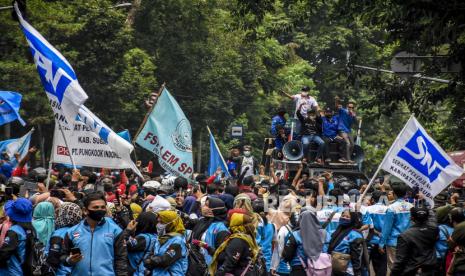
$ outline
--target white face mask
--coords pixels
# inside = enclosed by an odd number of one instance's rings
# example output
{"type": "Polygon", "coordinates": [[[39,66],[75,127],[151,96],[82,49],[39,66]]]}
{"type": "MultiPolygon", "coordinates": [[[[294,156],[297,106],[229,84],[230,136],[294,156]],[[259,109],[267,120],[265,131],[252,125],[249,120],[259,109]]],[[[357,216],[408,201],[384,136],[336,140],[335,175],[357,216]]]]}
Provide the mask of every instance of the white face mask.
{"type": "Polygon", "coordinates": [[[251,153],[250,151],[244,151],[244,156],[248,157],[252,154],[251,153]]]}
{"type": "Polygon", "coordinates": [[[166,224],[158,223],[157,222],[156,229],[157,227],[157,232],[158,236],[162,236],[166,234],[166,227],[170,224],[172,223],[172,221],[166,224]]]}
{"type": "Polygon", "coordinates": [[[164,224],[158,223],[156,227],[157,228],[157,232],[158,236],[163,236],[165,234],[166,230],[166,228],[167,224],[164,224]]]}

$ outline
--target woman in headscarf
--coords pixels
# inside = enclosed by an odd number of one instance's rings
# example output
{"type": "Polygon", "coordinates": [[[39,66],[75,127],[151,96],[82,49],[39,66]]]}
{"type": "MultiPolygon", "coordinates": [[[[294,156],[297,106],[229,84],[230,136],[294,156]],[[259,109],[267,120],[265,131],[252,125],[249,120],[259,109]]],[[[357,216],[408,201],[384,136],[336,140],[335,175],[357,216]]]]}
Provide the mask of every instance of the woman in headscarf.
{"type": "Polygon", "coordinates": [[[290,236],[290,234],[297,226],[300,207],[295,196],[288,194],[290,195],[285,196],[279,207],[277,212],[274,214],[281,214],[282,217],[285,218],[281,223],[287,223],[278,228],[277,229],[277,244],[274,248],[272,256],[271,269],[278,274],[282,276],[289,275],[291,270],[289,265],[281,256],[285,246],[290,236]]]}
{"type": "Polygon", "coordinates": [[[227,240],[222,243],[215,252],[211,265],[209,267],[210,275],[220,276],[227,275],[251,275],[253,272],[254,264],[258,261],[259,255],[259,248],[255,239],[255,233],[257,225],[257,221],[254,216],[241,209],[234,209],[229,212],[229,228],[232,233],[227,240]]]}
{"type": "Polygon", "coordinates": [[[363,267],[363,235],[357,231],[361,225],[360,214],[346,210],[343,211],[339,220],[339,225],[333,234],[332,234],[327,253],[332,254],[334,260],[334,253],[340,253],[350,255],[350,259],[348,262],[346,271],[337,271],[333,265],[333,275],[361,275],[363,267]]]}
{"type": "Polygon", "coordinates": [[[221,199],[213,197],[208,197],[205,202],[205,205],[201,208],[202,218],[197,222],[192,231],[192,243],[200,246],[203,255],[208,266],[211,262],[212,257],[215,251],[223,242],[229,234],[229,231],[225,223],[227,218],[227,210],[224,203],[221,199]]]}
{"type": "Polygon", "coordinates": [[[51,236],[55,229],[55,212],[53,204],[50,202],[42,202],[35,206],[33,214],[33,219],[32,224],[36,232],[38,239],[41,243],[45,245],[48,243],[51,236]]]}
{"type": "Polygon", "coordinates": [[[306,276],[305,268],[307,265],[307,259],[310,258],[314,261],[318,260],[322,252],[325,233],[320,224],[316,216],[315,210],[309,210],[302,213],[301,212],[299,225],[291,233],[282,253],[282,256],[285,261],[289,262],[291,269],[290,274],[294,276],[306,276]],[[304,229],[304,231],[300,230],[304,229]]]}
{"type": "Polygon", "coordinates": [[[152,275],[157,276],[180,276],[186,274],[188,266],[188,253],[184,234],[185,230],[183,223],[176,211],[166,210],[157,213],[158,215],[157,231],[159,239],[160,245],[158,252],[153,252],[155,254],[144,260],[144,264],[147,269],[152,270],[152,275]]]}
{"type": "Polygon", "coordinates": [[[158,252],[160,246],[158,241],[156,223],[157,225],[157,215],[151,212],[142,212],[137,219],[130,222],[126,228],[129,233],[127,243],[128,257],[130,265],[133,271],[130,275],[139,276],[144,276],[145,270],[143,260],[152,252],[158,252]]]}
{"type": "Polygon", "coordinates": [[[136,220],[138,217],[142,212],[142,208],[139,204],[132,202],[134,203],[130,203],[130,208],[132,212],[133,219],[136,220]]]}
{"type": "Polygon", "coordinates": [[[76,203],[66,202],[61,204],[57,211],[57,218],[55,222],[55,226],[56,230],[52,234],[50,239],[45,249],[45,253],[47,257],[46,261],[54,270],[56,276],[62,276],[71,274],[72,267],[66,266],[62,264],[60,258],[62,254],[62,247],[64,238],[69,229],[73,226],[79,223],[82,219],[82,213],[81,209],[76,203]]]}
{"type": "Polygon", "coordinates": [[[261,248],[265,260],[267,272],[270,272],[271,267],[272,251],[274,245],[276,241],[276,233],[275,235],[276,230],[274,224],[268,221],[265,210],[265,204],[263,199],[256,199],[253,204],[254,212],[258,214],[262,220],[258,223],[256,239],[257,243],[261,248]]]}

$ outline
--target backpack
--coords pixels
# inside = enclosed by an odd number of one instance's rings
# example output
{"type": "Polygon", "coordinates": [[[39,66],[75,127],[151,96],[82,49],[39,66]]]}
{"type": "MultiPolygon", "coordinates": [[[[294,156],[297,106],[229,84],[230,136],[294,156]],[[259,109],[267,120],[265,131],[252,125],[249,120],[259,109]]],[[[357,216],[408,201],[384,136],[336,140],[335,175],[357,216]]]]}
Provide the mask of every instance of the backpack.
{"type": "Polygon", "coordinates": [[[251,276],[264,276],[268,275],[265,260],[260,250],[257,255],[258,256],[254,259],[256,260],[251,259],[248,264],[243,271],[240,276],[250,275],[251,276]]]}
{"type": "Polygon", "coordinates": [[[307,276],[331,276],[332,274],[332,262],[331,255],[324,253],[320,253],[320,255],[316,261],[314,261],[310,258],[306,258],[306,262],[303,260],[301,256],[299,256],[299,259],[302,265],[303,266],[307,276]]]}
{"type": "Polygon", "coordinates": [[[32,275],[36,276],[43,275],[47,276],[51,276],[55,275],[55,271],[53,269],[46,261],[47,257],[45,254],[45,247],[43,243],[38,241],[39,240],[35,240],[35,242],[33,243],[31,251],[30,250],[29,258],[26,258],[26,261],[30,261],[29,265],[31,266],[30,268],[32,272],[32,275]]]}
{"type": "Polygon", "coordinates": [[[186,246],[188,251],[188,267],[186,275],[191,276],[198,276],[207,275],[208,273],[208,268],[204,257],[200,250],[200,248],[198,245],[194,245],[186,242],[186,246]]]}
{"type": "MultiPolygon", "coordinates": [[[[321,252],[317,260],[315,262],[310,258],[306,258],[306,262],[298,253],[298,257],[305,271],[307,276],[332,276],[332,260],[331,255],[321,252]]],[[[334,216],[335,212],[333,212],[328,219],[327,222],[331,221],[332,217],[334,216]]],[[[293,233],[290,228],[286,226],[290,234],[295,238],[293,233]]],[[[326,223],[325,227],[328,225],[326,223]]]]}

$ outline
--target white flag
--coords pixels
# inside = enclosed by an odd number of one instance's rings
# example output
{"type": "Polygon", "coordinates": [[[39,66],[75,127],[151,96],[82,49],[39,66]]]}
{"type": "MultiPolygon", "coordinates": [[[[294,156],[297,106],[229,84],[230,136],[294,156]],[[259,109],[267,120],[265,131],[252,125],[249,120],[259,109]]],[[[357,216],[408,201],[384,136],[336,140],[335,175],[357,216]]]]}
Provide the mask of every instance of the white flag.
{"type": "Polygon", "coordinates": [[[417,187],[424,194],[426,199],[432,206],[434,205],[433,198],[452,182],[463,174],[463,169],[455,163],[427,133],[414,116],[411,116],[404,128],[392,145],[380,166],[384,170],[400,179],[412,188],[417,187]]]}

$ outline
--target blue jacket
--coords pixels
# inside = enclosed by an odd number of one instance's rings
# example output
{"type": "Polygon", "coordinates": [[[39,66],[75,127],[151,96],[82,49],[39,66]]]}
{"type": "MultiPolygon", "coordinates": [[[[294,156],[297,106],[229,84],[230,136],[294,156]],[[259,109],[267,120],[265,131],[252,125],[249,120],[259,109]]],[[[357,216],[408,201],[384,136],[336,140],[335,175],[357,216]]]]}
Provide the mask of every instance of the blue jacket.
{"type": "Polygon", "coordinates": [[[261,223],[258,225],[257,230],[256,240],[258,245],[261,247],[262,253],[265,260],[267,271],[269,272],[271,268],[272,250],[272,245],[273,239],[275,235],[275,229],[274,224],[268,222],[267,224],[261,223]]]}
{"type": "Polygon", "coordinates": [[[142,233],[134,238],[130,238],[129,242],[136,246],[137,241],[137,237],[143,237],[145,241],[145,247],[143,251],[132,252],[128,252],[128,256],[129,262],[131,266],[134,271],[134,276],[144,276],[145,269],[143,260],[152,252],[158,252],[160,246],[159,244],[157,235],[146,233],[142,233]]]}
{"type": "MultiPolygon", "coordinates": [[[[47,244],[44,251],[45,255],[47,256],[49,255],[51,243],[50,242],[54,237],[59,238],[63,241],[70,227],[63,227],[56,230],[52,233],[50,241],[47,244]]],[[[70,274],[72,270],[72,268],[68,266],[61,264],[55,272],[55,276],[65,276],[70,274]]],[[[60,248],[54,248],[60,250],[62,249],[60,248]]]]}
{"type": "MultiPolygon", "coordinates": [[[[25,260],[26,250],[26,240],[27,238],[25,230],[21,226],[17,225],[12,225],[8,231],[11,231],[15,233],[17,237],[18,243],[15,250],[14,254],[11,256],[7,262],[7,268],[0,268],[0,275],[5,276],[12,276],[23,275],[22,266],[25,260]]],[[[7,236],[4,241],[7,245],[9,237],[7,236]]]]}
{"type": "Polygon", "coordinates": [[[338,130],[339,120],[338,116],[332,116],[332,118],[328,120],[328,118],[324,117],[322,117],[323,125],[322,123],[323,129],[323,137],[332,138],[332,139],[336,137],[338,133],[338,130]]]}
{"type": "MultiPolygon", "coordinates": [[[[374,205],[368,206],[367,209],[367,214],[370,216],[373,223],[373,227],[377,232],[382,233],[383,229],[384,221],[386,213],[388,207],[381,203],[377,203],[374,205]]],[[[369,242],[371,244],[379,244],[380,238],[380,236],[375,234],[373,237],[369,242]]]]}
{"type": "Polygon", "coordinates": [[[353,123],[355,118],[349,113],[348,109],[344,108],[340,108],[339,111],[338,118],[339,116],[338,129],[338,130],[346,133],[350,133],[351,131],[351,126],[353,123]]]}
{"type": "Polygon", "coordinates": [[[281,125],[283,127],[285,126],[286,122],[285,118],[278,115],[275,115],[272,119],[271,128],[270,133],[274,136],[278,135],[277,126],[281,125]]]}
{"type": "Polygon", "coordinates": [[[339,219],[342,212],[343,208],[333,205],[334,206],[329,206],[317,211],[317,217],[321,225],[323,225],[328,219],[333,211],[337,211],[336,212],[329,223],[325,229],[326,233],[325,240],[323,246],[323,252],[327,252],[330,240],[331,240],[331,236],[337,228],[339,223],[339,219]]]}
{"type": "MultiPolygon", "coordinates": [[[[202,238],[202,240],[206,243],[212,248],[216,250],[215,245],[218,233],[225,231],[229,233],[229,231],[224,222],[218,221],[210,224],[210,225],[205,232],[202,238]]],[[[201,251],[205,258],[207,265],[210,265],[212,261],[212,256],[210,256],[207,250],[201,247],[201,251]]]]}
{"type": "Polygon", "coordinates": [[[171,244],[179,244],[181,247],[182,257],[179,259],[168,268],[155,268],[152,272],[152,276],[183,276],[186,274],[188,267],[188,252],[187,250],[185,236],[181,235],[176,235],[171,238],[162,245],[161,246],[158,252],[154,252],[155,255],[160,256],[167,254],[171,254],[167,251],[171,244]]]}
{"type": "Polygon", "coordinates": [[[439,238],[436,242],[435,246],[436,250],[436,257],[439,259],[444,259],[446,255],[448,248],[447,239],[451,236],[453,231],[454,231],[454,228],[449,226],[449,225],[448,225],[443,224],[439,225],[439,238]]]}
{"type": "Polygon", "coordinates": [[[399,235],[410,227],[410,209],[414,206],[410,203],[406,202],[402,199],[398,199],[388,207],[385,216],[382,234],[382,236],[379,242],[379,247],[389,246],[393,247],[397,246],[397,238],[399,235]]]}
{"type": "Polygon", "coordinates": [[[122,229],[110,218],[105,217],[95,228],[93,232],[85,219],[78,224],[72,227],[68,231],[67,236],[69,240],[68,248],[79,247],[84,258],[72,267],[71,275],[81,275],[110,276],[124,274],[123,269],[127,272],[127,250],[124,237],[122,237],[122,229]],[[126,266],[122,266],[123,261],[126,266]]]}
{"type": "MultiPolygon", "coordinates": [[[[337,252],[347,254],[351,254],[351,243],[358,239],[363,239],[363,238],[362,234],[354,230],[352,230],[347,236],[343,238],[341,242],[334,248],[333,252],[337,252]]],[[[354,275],[352,260],[352,258],[349,262],[348,267],[346,273],[348,275],[354,275]]],[[[360,257],[360,263],[361,261],[362,256],[358,256],[360,257]]]]}

